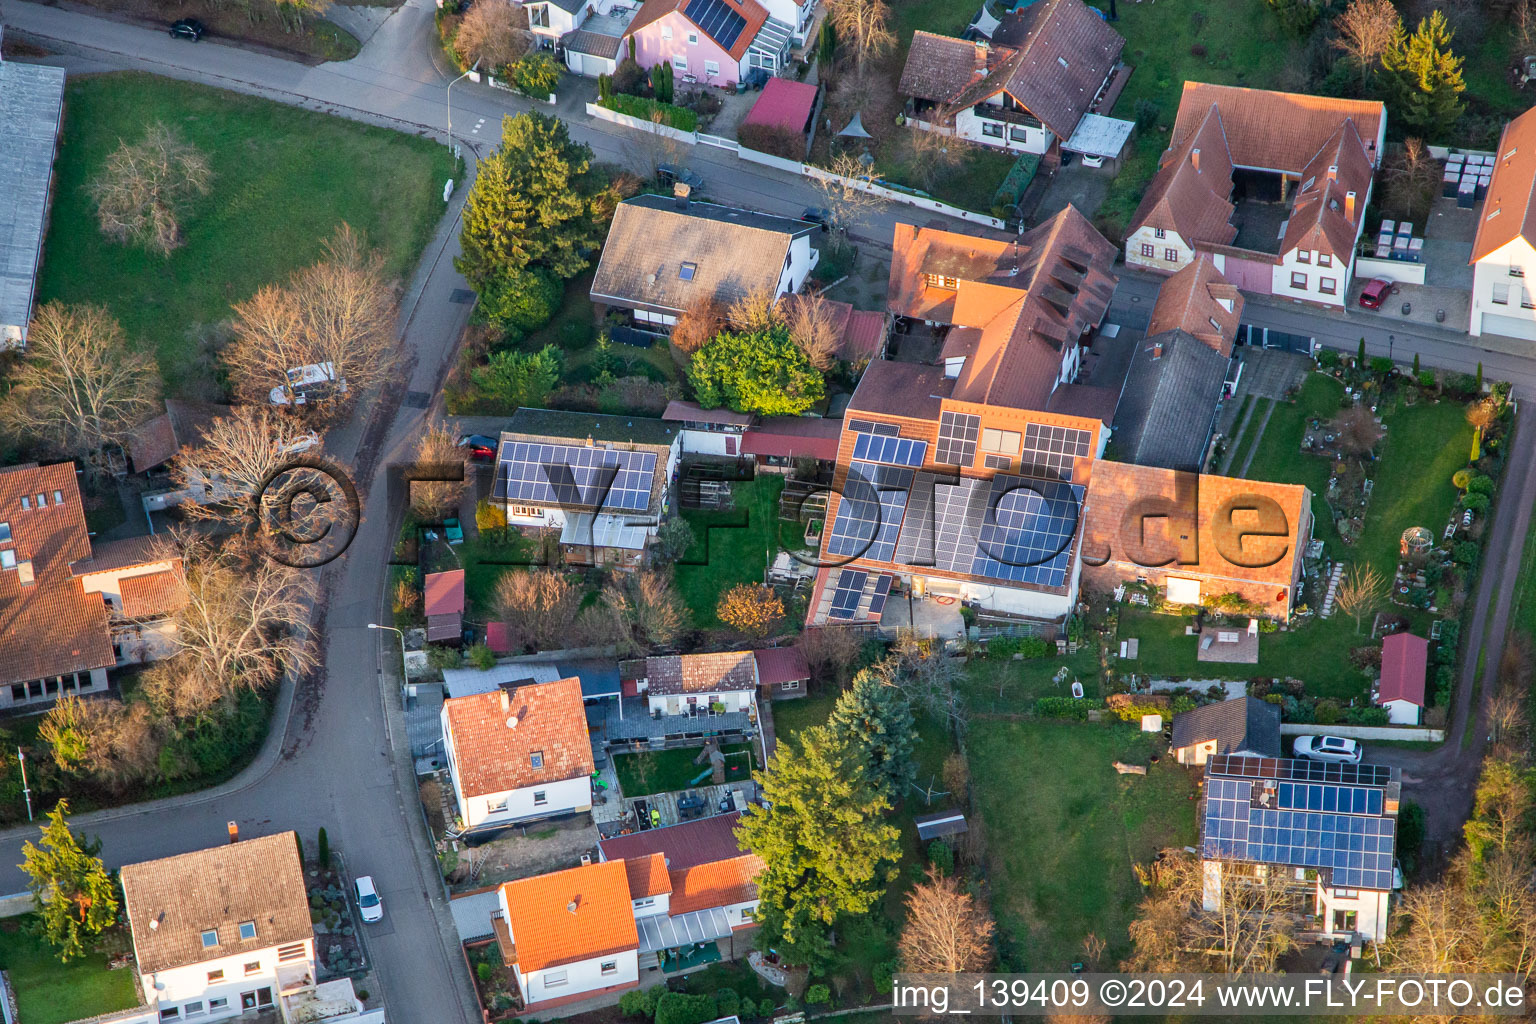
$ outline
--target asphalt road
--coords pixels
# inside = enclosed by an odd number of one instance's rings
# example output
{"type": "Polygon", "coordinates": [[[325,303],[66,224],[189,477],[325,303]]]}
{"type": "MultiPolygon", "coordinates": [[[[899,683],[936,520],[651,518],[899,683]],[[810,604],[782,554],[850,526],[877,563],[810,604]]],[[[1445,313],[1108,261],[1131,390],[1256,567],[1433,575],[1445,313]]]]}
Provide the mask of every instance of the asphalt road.
{"type": "MultiPolygon", "coordinates": [[[[113,865],[175,854],[225,841],[225,822],[236,821],[245,835],[295,828],[308,837],[325,825],[356,873],[372,873],[387,907],[386,920],[366,930],[391,1018],[409,1024],[477,1021],[470,985],[445,910],[415,795],[396,691],[380,668],[394,636],[365,629],[380,614],[391,535],[383,476],[364,492],[364,521],[348,553],[325,571],[329,600],[323,681],[300,693],[284,731],[245,774],[215,790],[131,808],[78,816],[78,825],[105,839],[104,856],[113,865]]],[[[354,61],[311,67],[211,42],[192,45],[149,30],[66,9],[5,0],[0,17],[14,35],[42,42],[74,70],[125,67],[206,83],[412,131],[440,135],[446,127],[448,75],[437,66],[431,4],[411,0],[389,17],[354,61]]],[[[403,341],[414,362],[408,389],[392,389],[384,398],[389,428],[370,455],[381,465],[403,458],[427,411],[399,405],[405,390],[435,395],[469,308],[449,299],[465,283],[452,269],[462,185],[407,295],[403,341]]],[[[1469,632],[1455,737],[1467,726],[1476,654],[1486,619],[1489,675],[1496,666],[1509,611],[1509,592],[1536,493],[1536,428],[1523,413],[1477,599],[1477,618],[1469,632]]],[[[816,192],[800,178],[740,160],[724,151],[699,147],[687,161],[709,181],[712,198],[789,215],[816,201],[816,192]]],[[[1477,348],[1466,337],[1422,327],[1416,333],[1394,329],[1393,355],[1405,362],[1417,351],[1425,365],[1470,372],[1480,360],[1488,377],[1513,380],[1520,394],[1536,389],[1536,359],[1477,348]]],[[[1474,741],[1423,754],[1393,751],[1391,760],[1436,793],[1431,831],[1448,838],[1460,813],[1487,726],[1480,714],[1472,724],[1474,741]]],[[[1389,325],[1353,315],[1251,301],[1246,321],[1312,336],[1351,352],[1362,334],[1372,354],[1387,354],[1389,325]]],[[[494,143],[499,117],[532,104],[466,81],[453,88],[455,135],[475,153],[494,143]]],[[[633,132],[585,118],[576,95],[566,95],[557,110],[602,159],[630,162],[637,156],[633,132]]],[[[933,214],[887,204],[869,211],[857,232],[868,239],[888,239],[897,220],[928,222],[933,214]]],[[[1115,317],[1128,318],[1150,310],[1157,283],[1128,273],[1115,297],[1115,317]]],[[[0,893],[25,887],[17,865],[27,828],[0,832],[0,893]]],[[[339,439],[343,445],[360,441],[356,424],[339,439]]]]}

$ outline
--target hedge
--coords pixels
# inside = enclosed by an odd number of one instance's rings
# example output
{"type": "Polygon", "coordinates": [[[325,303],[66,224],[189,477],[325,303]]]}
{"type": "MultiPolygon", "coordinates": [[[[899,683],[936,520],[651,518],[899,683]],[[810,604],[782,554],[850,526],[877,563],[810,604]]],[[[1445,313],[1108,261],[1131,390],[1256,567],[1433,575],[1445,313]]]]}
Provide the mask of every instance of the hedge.
{"type": "Polygon", "coordinates": [[[1055,645],[1041,637],[1025,637],[996,637],[987,641],[987,651],[989,655],[1008,656],[1021,653],[1026,659],[1031,659],[1047,657],[1055,652],[1055,645]]]}
{"type": "Polygon", "coordinates": [[[655,1013],[655,1024],[704,1024],[716,1018],[716,1001],[712,996],[703,994],[689,994],[674,992],[665,992],[657,1001],[655,1013]]]}
{"type": "Polygon", "coordinates": [[[653,112],[660,112],[661,124],[683,132],[695,132],[697,128],[697,115],[695,111],[670,104],[662,103],[650,98],[621,93],[616,93],[605,100],[600,98],[599,105],[611,110],[648,122],[652,120],[653,112]]]}
{"type": "Polygon", "coordinates": [[[1086,721],[1090,711],[1103,709],[1103,702],[1096,699],[1061,697],[1043,697],[1036,700],[1034,707],[1035,714],[1042,717],[1068,718],[1086,721]]]}

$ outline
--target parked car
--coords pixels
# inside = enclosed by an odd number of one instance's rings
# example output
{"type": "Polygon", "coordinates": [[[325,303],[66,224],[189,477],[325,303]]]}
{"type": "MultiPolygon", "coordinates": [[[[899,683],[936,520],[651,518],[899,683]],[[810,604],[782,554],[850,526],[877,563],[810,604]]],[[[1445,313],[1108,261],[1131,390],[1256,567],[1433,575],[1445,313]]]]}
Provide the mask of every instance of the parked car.
{"type": "Polygon", "coordinates": [[[1100,168],[1104,165],[1105,157],[1098,155],[1094,155],[1082,154],[1082,161],[1084,166],[1090,168],[1100,168]]]}
{"type": "Polygon", "coordinates": [[[465,449],[470,458],[475,459],[489,460],[495,457],[499,445],[497,439],[484,435],[470,434],[461,436],[457,443],[458,447],[465,449]]]}
{"type": "Polygon", "coordinates": [[[1397,290],[1396,286],[1393,282],[1383,279],[1371,279],[1363,288],[1358,302],[1362,308],[1373,309],[1380,309],[1388,297],[1397,290]]]}
{"type": "Polygon", "coordinates": [[[286,372],[287,383],[270,389],[269,402],[274,405],[304,405],[311,401],[322,399],[336,393],[347,393],[347,385],[344,378],[337,378],[334,363],[325,362],[290,368],[286,372]]]}
{"type": "Polygon", "coordinates": [[[808,207],[801,213],[800,220],[819,225],[824,232],[829,230],[832,219],[831,211],[827,208],[813,207],[808,207]]]}
{"type": "Polygon", "coordinates": [[[364,875],[357,878],[354,883],[354,892],[362,920],[367,923],[374,923],[382,920],[384,914],[382,901],[376,890],[371,876],[364,875]]]}
{"type": "Polygon", "coordinates": [[[689,186],[690,191],[695,192],[702,190],[705,184],[704,179],[699,175],[686,167],[670,164],[660,164],[657,169],[657,178],[662,186],[668,188],[679,182],[689,186]]]}
{"type": "Polygon", "coordinates": [[[184,18],[176,21],[169,27],[169,35],[174,38],[187,38],[197,43],[206,32],[205,25],[196,19],[190,18],[184,18]]]}
{"type": "Polygon", "coordinates": [[[1315,736],[1299,736],[1294,740],[1293,751],[1296,757],[1316,760],[1355,764],[1361,761],[1364,750],[1357,740],[1334,736],[1319,735],[1315,736]]]}

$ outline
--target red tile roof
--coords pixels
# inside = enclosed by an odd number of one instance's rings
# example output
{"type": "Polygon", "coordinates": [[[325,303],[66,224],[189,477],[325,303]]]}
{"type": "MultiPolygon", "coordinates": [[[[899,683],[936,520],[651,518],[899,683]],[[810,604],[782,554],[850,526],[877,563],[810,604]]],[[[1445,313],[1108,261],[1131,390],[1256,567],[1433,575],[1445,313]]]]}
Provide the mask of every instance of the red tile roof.
{"type": "Polygon", "coordinates": [[[519,969],[525,973],[638,948],[638,937],[631,900],[628,871],[624,862],[600,862],[505,883],[501,888],[519,969]]]}
{"type": "Polygon", "coordinates": [[[811,672],[803,651],[798,647],[793,646],[758,650],[753,653],[757,661],[760,682],[763,687],[776,687],[785,682],[806,680],[810,678],[811,672]]]}
{"type": "Polygon", "coordinates": [[[673,869],[669,872],[671,893],[668,910],[671,916],[706,909],[753,901],[758,895],[755,880],[765,867],[764,861],[755,854],[747,853],[733,858],[701,864],[682,869],[673,869]]]}
{"type": "MultiPolygon", "coordinates": [[[[692,21],[685,13],[686,0],[646,0],[623,33],[627,39],[648,25],[658,21],[675,12],[684,21],[696,27],[719,46],[719,41],[704,26],[692,21]]],[[[768,19],[768,11],[754,0],[733,0],[734,9],[743,17],[746,23],[730,48],[721,47],[735,60],[740,61],[747,51],[759,30],[768,19]]]]}
{"type": "Polygon", "coordinates": [[[69,462],[44,466],[30,464],[0,469],[0,523],[7,524],[11,541],[0,543],[0,550],[13,551],[19,567],[0,570],[0,685],[109,667],[115,664],[105,606],[99,595],[86,595],[69,567],[90,555],[90,545],[74,467],[69,462]],[[33,582],[22,583],[23,563],[29,563],[33,582]],[[30,507],[21,507],[25,496],[30,507]]]}
{"type": "Polygon", "coordinates": [[[665,857],[662,853],[654,853],[650,855],[626,859],[622,861],[626,868],[631,900],[638,900],[672,892],[665,857]]]}
{"type": "Polygon", "coordinates": [[[1131,221],[1133,231],[1144,226],[1174,232],[1187,243],[1230,244],[1238,232],[1231,220],[1235,208],[1229,199],[1233,187],[1232,166],[1219,110],[1213,103],[1195,128],[1182,142],[1164,154],[1161,167],[1148,187],[1131,221]]]}
{"type": "Polygon", "coordinates": [[[494,620],[486,623],[486,644],[493,652],[499,654],[510,653],[512,649],[507,625],[503,621],[494,620]]]}
{"type": "Polygon", "coordinates": [[[646,674],[649,694],[666,695],[718,692],[755,689],[755,662],[751,651],[655,657],[646,658],[646,674]]]}
{"type": "Polygon", "coordinates": [[[519,686],[445,700],[443,708],[456,777],[465,796],[483,796],[590,775],[594,767],[579,679],[574,677],[547,683],[519,686]],[[542,754],[542,767],[533,767],[534,753],[542,754]]]}
{"type": "Polygon", "coordinates": [[[1379,101],[1345,99],[1186,81],[1172,135],[1172,148],[1177,148],[1202,125],[1213,103],[1221,108],[1221,120],[1232,161],[1235,166],[1272,170],[1298,176],[1347,119],[1353,121],[1372,164],[1379,163],[1381,154],[1374,152],[1378,132],[1386,111],[1379,101]]]}
{"type": "Polygon", "coordinates": [[[1425,706],[1426,673],[1428,640],[1409,633],[1398,633],[1387,636],[1383,642],[1381,676],[1377,703],[1384,704],[1393,700],[1404,700],[1420,707],[1425,706]]]}
{"type": "Polygon", "coordinates": [[[756,456],[805,457],[835,462],[842,423],[838,420],[814,417],[785,417],[765,418],[743,435],[741,448],[743,454],[756,456]]]}
{"type": "Polygon", "coordinates": [[[1208,255],[1200,254],[1194,261],[1162,282],[1146,333],[1149,338],[1168,331],[1182,330],[1223,355],[1230,356],[1242,313],[1244,300],[1239,290],[1225,280],[1208,255]]]}
{"type": "Polygon", "coordinates": [[[1508,122],[1503,131],[1496,156],[1497,160],[1485,200],[1478,215],[1479,221],[1470,262],[1475,263],[1517,238],[1524,237],[1531,245],[1536,246],[1536,106],[1508,122]]]}
{"type": "Polygon", "coordinates": [[[176,559],[173,546],[167,542],[163,536],[149,536],[145,535],[95,544],[87,557],[73,563],[70,567],[73,575],[79,576],[176,559]]]}
{"type": "Polygon", "coordinates": [[[119,582],[122,616],[133,619],[163,616],[179,610],[187,604],[188,594],[178,573],[170,569],[123,578],[119,582]]]}
{"type": "Polygon", "coordinates": [[[1303,170],[1280,250],[1286,252],[1299,248],[1330,253],[1342,268],[1348,265],[1364,215],[1365,202],[1373,177],[1373,168],[1353,122],[1345,121],[1303,170]]]}
{"type": "Polygon", "coordinates": [[[742,813],[733,812],[600,840],[599,846],[604,859],[611,860],[642,858],[658,853],[665,855],[668,869],[674,871],[714,862],[734,859],[745,852],[738,843],[735,832],[742,813]]]}
{"type": "Polygon", "coordinates": [[[424,585],[424,611],[428,616],[449,615],[463,612],[465,608],[465,571],[461,569],[427,574],[424,585]]]}
{"type": "Polygon", "coordinates": [[[818,86],[781,77],[774,77],[767,80],[761,95],[741,124],[783,128],[799,133],[805,131],[817,99],[818,86]]]}

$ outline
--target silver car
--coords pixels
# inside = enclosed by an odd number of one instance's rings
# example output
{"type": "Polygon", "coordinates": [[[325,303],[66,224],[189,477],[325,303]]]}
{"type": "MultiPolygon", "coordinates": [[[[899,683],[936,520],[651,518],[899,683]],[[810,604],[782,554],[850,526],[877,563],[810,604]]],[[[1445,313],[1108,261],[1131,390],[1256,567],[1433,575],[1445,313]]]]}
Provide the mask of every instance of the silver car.
{"type": "Polygon", "coordinates": [[[1363,749],[1357,740],[1334,736],[1318,735],[1316,736],[1299,736],[1294,740],[1293,750],[1295,757],[1323,761],[1356,764],[1362,760],[1363,749]]]}
{"type": "Polygon", "coordinates": [[[376,890],[371,876],[364,875],[357,878],[354,883],[354,891],[362,920],[366,923],[373,923],[382,920],[384,914],[382,902],[376,890]]]}

